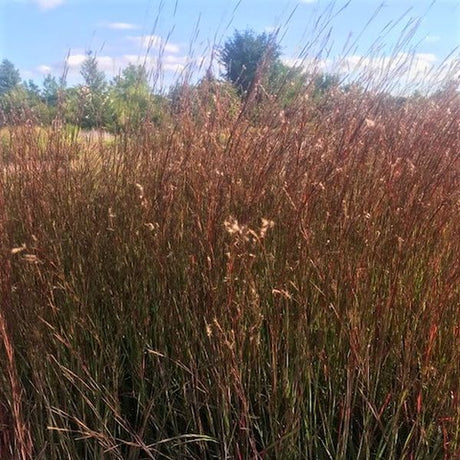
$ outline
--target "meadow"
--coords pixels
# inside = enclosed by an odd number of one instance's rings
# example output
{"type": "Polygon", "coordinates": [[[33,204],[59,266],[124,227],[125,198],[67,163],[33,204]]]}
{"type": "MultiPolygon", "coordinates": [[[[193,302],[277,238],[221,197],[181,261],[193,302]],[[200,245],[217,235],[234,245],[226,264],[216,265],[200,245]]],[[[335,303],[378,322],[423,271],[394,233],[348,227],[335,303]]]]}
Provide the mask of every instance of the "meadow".
{"type": "Polygon", "coordinates": [[[158,459],[163,458],[290,459],[449,459],[460,455],[460,220],[459,93],[455,90],[401,100],[377,91],[335,88],[316,99],[308,87],[286,107],[277,106],[276,98],[235,101],[216,82],[204,80],[197,91],[186,91],[170,116],[158,124],[144,123],[134,132],[120,132],[109,140],[72,137],[60,126],[40,129],[24,124],[3,128],[0,146],[0,362],[0,457],[28,459],[158,459]]]}

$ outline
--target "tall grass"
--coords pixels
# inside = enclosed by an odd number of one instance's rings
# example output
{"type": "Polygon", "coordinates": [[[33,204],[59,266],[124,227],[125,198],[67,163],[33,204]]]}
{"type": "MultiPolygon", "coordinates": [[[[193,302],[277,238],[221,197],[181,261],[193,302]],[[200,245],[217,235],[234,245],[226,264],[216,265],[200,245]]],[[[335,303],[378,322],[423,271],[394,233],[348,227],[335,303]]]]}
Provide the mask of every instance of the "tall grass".
{"type": "Polygon", "coordinates": [[[58,129],[44,137],[28,126],[11,128],[11,142],[2,144],[12,162],[2,168],[0,183],[1,299],[0,458],[69,459],[223,458],[390,459],[452,458],[460,454],[460,292],[459,96],[455,91],[402,103],[379,93],[334,90],[317,100],[308,89],[283,111],[275,103],[253,98],[239,107],[211,81],[183,99],[172,118],[161,127],[143,126],[135,136],[121,134],[112,143],[81,141],[63,136],[58,129]]]}

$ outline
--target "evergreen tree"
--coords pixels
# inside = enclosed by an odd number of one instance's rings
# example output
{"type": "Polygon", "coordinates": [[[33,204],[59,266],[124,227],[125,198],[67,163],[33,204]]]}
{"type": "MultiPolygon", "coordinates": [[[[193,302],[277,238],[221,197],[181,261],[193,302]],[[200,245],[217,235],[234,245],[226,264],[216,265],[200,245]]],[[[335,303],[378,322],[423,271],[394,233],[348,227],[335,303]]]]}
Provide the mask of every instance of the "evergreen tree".
{"type": "Polygon", "coordinates": [[[19,85],[21,81],[20,74],[11,61],[4,59],[0,64],[0,96],[5,94],[19,85]]]}
{"type": "Polygon", "coordinates": [[[89,51],[85,60],[82,64],[81,70],[80,72],[84,80],[85,84],[92,92],[97,93],[102,93],[106,88],[106,77],[104,72],[99,70],[97,61],[96,57],[89,51]]]}
{"type": "Polygon", "coordinates": [[[36,83],[31,79],[28,80],[23,82],[23,86],[28,95],[30,99],[36,100],[40,100],[41,95],[40,93],[40,89],[36,83]]]}
{"type": "Polygon", "coordinates": [[[43,85],[43,89],[42,93],[44,101],[50,106],[56,106],[58,101],[59,89],[59,85],[55,77],[49,74],[44,78],[43,85]]]}
{"type": "Polygon", "coordinates": [[[82,106],[82,116],[81,125],[85,128],[103,127],[107,120],[106,93],[107,86],[105,73],[99,70],[96,57],[89,51],[86,58],[81,67],[81,74],[86,85],[80,87],[80,102],[82,106]]]}

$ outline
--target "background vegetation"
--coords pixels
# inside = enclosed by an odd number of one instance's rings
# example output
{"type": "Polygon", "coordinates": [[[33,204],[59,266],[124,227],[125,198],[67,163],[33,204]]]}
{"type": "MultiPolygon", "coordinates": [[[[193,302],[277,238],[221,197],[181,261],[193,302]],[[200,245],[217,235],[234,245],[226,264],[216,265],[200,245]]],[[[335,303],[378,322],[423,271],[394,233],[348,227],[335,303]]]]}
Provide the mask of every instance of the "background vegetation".
{"type": "Polygon", "coordinates": [[[29,459],[98,458],[133,459],[161,458],[398,459],[453,458],[460,454],[460,282],[459,93],[451,86],[429,97],[401,99],[356,84],[344,89],[335,78],[303,74],[282,66],[269,40],[247,79],[228,71],[226,83],[208,75],[195,85],[178,84],[165,99],[151,94],[143,68],[130,67],[108,85],[90,54],[82,70],[85,84],[71,89],[49,76],[40,92],[20,80],[13,66],[3,60],[1,93],[6,127],[1,131],[0,220],[0,419],[0,457],[29,459]],[[81,139],[73,126],[110,128],[116,135],[111,139],[81,139]],[[37,128],[41,106],[51,125],[37,128]]]}

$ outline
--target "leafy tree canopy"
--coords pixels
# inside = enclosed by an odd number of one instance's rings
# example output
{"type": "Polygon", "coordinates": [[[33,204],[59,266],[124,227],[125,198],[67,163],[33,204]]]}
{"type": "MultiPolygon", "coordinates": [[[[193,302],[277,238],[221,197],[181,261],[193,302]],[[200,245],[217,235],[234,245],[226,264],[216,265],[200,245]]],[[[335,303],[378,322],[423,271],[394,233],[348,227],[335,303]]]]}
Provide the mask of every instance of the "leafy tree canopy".
{"type": "Polygon", "coordinates": [[[149,91],[148,76],[147,72],[144,66],[138,65],[130,64],[125,68],[124,68],[120,76],[115,77],[114,82],[114,86],[120,90],[124,91],[128,90],[149,91]]]}
{"type": "Polygon", "coordinates": [[[225,70],[224,74],[225,78],[234,84],[240,93],[244,94],[249,92],[259,71],[261,78],[263,73],[268,74],[275,63],[279,62],[280,52],[280,46],[275,41],[273,35],[265,33],[257,35],[253,30],[247,30],[243,32],[235,31],[233,36],[226,41],[219,54],[219,59],[225,70]]]}
{"type": "Polygon", "coordinates": [[[113,117],[113,126],[110,127],[115,130],[126,129],[135,129],[141,126],[145,122],[157,122],[161,117],[161,107],[162,105],[161,98],[153,96],[149,81],[149,75],[145,67],[146,66],[129,64],[120,75],[114,78],[109,91],[110,97],[110,104],[113,117]]]}

